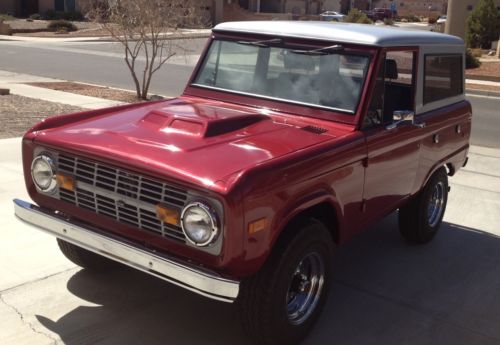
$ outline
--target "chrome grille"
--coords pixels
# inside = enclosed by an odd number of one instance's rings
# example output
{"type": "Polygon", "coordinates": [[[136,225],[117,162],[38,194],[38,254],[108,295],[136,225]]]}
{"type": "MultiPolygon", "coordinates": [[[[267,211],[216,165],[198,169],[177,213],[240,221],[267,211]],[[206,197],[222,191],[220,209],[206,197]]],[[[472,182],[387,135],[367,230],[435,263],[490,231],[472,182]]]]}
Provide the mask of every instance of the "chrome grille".
{"type": "Polygon", "coordinates": [[[114,219],[132,226],[155,233],[168,238],[185,241],[185,237],[180,227],[162,222],[156,216],[156,205],[163,204],[179,209],[179,214],[187,201],[187,191],[172,186],[128,171],[86,159],[65,154],[59,154],[57,164],[58,171],[73,176],[76,182],[76,187],[75,191],[60,189],[59,199],[77,206],[114,219]]]}

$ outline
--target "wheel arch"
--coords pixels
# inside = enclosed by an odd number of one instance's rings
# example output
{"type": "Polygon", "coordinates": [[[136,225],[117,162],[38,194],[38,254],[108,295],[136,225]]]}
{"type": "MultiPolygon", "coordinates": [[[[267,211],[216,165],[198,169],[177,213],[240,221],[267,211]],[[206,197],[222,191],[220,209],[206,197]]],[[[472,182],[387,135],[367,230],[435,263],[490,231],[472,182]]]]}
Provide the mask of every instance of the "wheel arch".
{"type": "Polygon", "coordinates": [[[334,243],[338,244],[340,241],[339,220],[337,206],[332,200],[322,200],[310,205],[305,208],[299,209],[291,213],[282,224],[275,239],[272,247],[286,243],[294,236],[300,226],[313,219],[322,223],[328,230],[334,243]]]}
{"type": "Polygon", "coordinates": [[[429,171],[425,178],[423,183],[419,190],[419,191],[425,188],[425,187],[431,178],[435,173],[441,169],[445,169],[446,175],[450,176],[454,176],[453,175],[455,171],[453,167],[449,165],[451,163],[446,163],[442,162],[433,166],[429,171]]]}

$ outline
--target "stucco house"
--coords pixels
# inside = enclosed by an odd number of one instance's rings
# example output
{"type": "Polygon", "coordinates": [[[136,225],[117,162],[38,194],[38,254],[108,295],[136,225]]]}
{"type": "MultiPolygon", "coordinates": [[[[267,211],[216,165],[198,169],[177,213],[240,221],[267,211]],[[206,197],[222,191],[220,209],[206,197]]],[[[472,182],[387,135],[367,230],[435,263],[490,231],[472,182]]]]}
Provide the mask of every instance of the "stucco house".
{"type": "Polygon", "coordinates": [[[44,13],[49,10],[62,11],[75,11],[79,10],[79,0],[0,0],[0,13],[7,13],[12,14],[18,16],[28,16],[35,13],[44,13]]]}
{"type": "Polygon", "coordinates": [[[394,6],[398,13],[398,14],[403,15],[412,14],[420,16],[427,16],[432,15],[434,16],[444,14],[447,12],[448,0],[397,0],[399,1],[391,0],[372,0],[373,7],[390,8],[394,6]]]}
{"type": "MultiPolygon", "coordinates": [[[[458,36],[464,38],[465,34],[466,27],[464,24],[466,20],[472,11],[479,2],[479,0],[449,0],[448,17],[445,28],[445,32],[449,34],[458,36]]],[[[500,0],[494,0],[495,4],[500,11],[500,0]]]]}

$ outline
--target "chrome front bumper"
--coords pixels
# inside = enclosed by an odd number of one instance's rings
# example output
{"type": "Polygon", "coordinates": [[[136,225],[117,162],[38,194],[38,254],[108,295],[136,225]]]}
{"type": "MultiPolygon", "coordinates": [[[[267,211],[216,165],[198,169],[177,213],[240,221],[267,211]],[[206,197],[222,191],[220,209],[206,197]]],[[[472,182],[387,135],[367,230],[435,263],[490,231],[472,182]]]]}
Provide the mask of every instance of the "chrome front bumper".
{"type": "Polygon", "coordinates": [[[60,215],[51,211],[47,211],[37,206],[15,198],[14,203],[16,216],[22,220],[58,238],[93,252],[132,267],[209,298],[232,303],[236,298],[239,291],[239,282],[223,278],[212,272],[201,270],[176,261],[172,259],[113,236],[74,221],[70,222],[60,215]]]}

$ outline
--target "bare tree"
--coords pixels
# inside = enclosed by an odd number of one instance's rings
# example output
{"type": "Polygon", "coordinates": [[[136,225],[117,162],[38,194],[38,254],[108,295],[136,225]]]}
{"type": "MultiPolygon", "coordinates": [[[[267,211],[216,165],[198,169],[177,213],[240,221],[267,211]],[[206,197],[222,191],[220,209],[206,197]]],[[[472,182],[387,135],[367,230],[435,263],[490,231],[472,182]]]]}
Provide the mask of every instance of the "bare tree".
{"type": "Polygon", "coordinates": [[[187,26],[191,27],[195,26],[199,27],[203,24],[199,6],[195,0],[88,0],[85,8],[89,19],[99,22],[108,31],[113,38],[124,47],[124,59],[134,82],[138,99],[147,99],[148,93],[153,75],[171,58],[177,53],[173,50],[182,49],[175,40],[171,39],[178,29],[187,26]]]}

